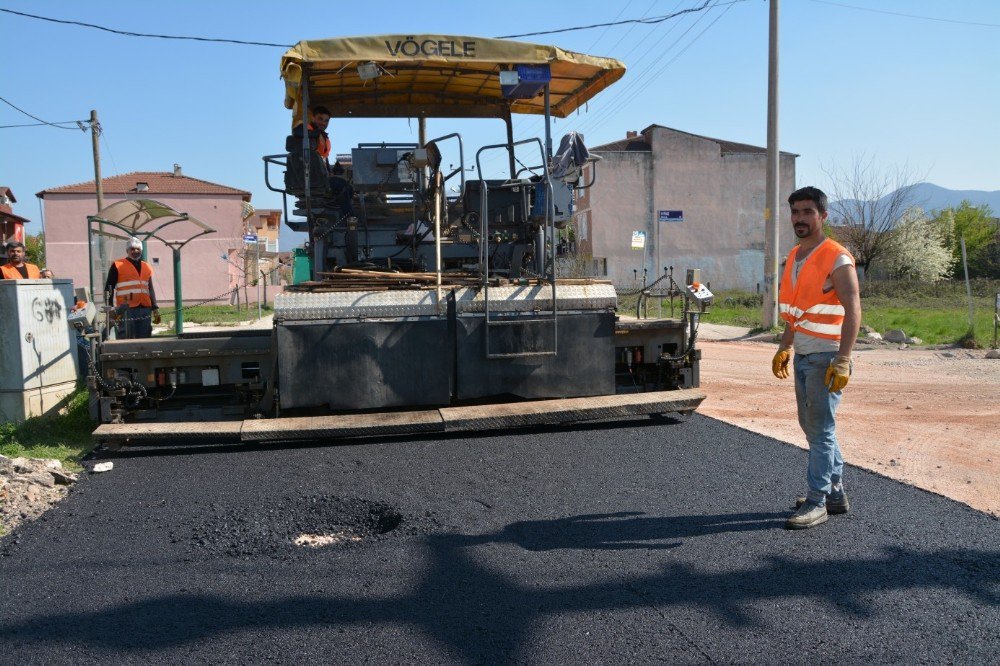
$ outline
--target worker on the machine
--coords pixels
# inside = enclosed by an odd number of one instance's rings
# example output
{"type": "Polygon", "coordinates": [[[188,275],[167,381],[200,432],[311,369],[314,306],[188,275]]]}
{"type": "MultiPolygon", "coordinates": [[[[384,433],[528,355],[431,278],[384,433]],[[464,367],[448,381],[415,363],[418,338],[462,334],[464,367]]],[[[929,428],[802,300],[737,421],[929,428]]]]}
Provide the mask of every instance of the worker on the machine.
{"type": "MultiPolygon", "coordinates": [[[[331,153],[331,144],[329,136],[326,130],[329,124],[331,116],[329,109],[324,106],[316,106],[311,109],[311,119],[308,125],[308,130],[311,138],[316,138],[316,151],[329,169],[329,157],[331,153]]],[[[301,122],[293,128],[292,135],[301,139],[303,130],[301,122]]]]}
{"type": "Polygon", "coordinates": [[[24,243],[17,241],[12,241],[7,244],[7,254],[8,262],[0,267],[0,273],[2,273],[2,279],[40,279],[40,271],[37,265],[25,262],[26,251],[24,243]]]}
{"type": "Polygon", "coordinates": [[[152,270],[148,263],[142,260],[142,241],[132,236],[127,244],[127,256],[114,262],[109,270],[104,290],[106,303],[111,303],[114,295],[115,309],[120,315],[117,333],[119,339],[130,339],[149,338],[152,334],[152,323],[160,321],[152,281],[152,270]]]}

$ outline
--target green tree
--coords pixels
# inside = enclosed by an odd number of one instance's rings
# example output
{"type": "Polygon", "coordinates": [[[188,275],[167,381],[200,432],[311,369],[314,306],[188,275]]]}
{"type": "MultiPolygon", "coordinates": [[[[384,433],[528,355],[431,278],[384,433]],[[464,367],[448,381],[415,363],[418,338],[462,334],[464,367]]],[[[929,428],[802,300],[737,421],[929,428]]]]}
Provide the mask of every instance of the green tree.
{"type": "Polygon", "coordinates": [[[971,277],[988,276],[989,257],[992,244],[996,242],[997,232],[997,222],[989,206],[985,204],[975,206],[966,200],[956,207],[950,207],[937,212],[933,221],[946,231],[948,243],[951,249],[954,275],[961,275],[963,270],[962,263],[961,240],[964,236],[971,277]]]}
{"type": "Polygon", "coordinates": [[[43,232],[34,236],[28,235],[25,236],[25,247],[26,261],[44,268],[45,264],[45,240],[43,232]]]}
{"type": "Polygon", "coordinates": [[[991,240],[977,251],[970,259],[970,274],[995,280],[1000,279],[1000,218],[993,218],[993,231],[991,240]]]}

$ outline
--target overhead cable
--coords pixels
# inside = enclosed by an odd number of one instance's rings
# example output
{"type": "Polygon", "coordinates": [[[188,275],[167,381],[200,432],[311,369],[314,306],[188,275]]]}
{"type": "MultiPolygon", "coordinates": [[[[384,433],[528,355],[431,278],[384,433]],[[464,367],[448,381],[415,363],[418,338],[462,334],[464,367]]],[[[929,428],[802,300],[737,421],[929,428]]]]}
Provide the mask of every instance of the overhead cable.
{"type": "Polygon", "coordinates": [[[15,11],[10,9],[0,8],[0,12],[56,23],[70,25],[74,25],[96,29],[120,35],[138,37],[209,42],[286,48],[290,48],[294,45],[248,41],[228,39],[154,34],[125,31],[104,27],[99,25],[75,21],[57,19],[15,11]]]}
{"type": "MultiPolygon", "coordinates": [[[[702,5],[678,11],[664,16],[625,20],[605,23],[596,24],[553,30],[510,35],[505,35],[497,37],[499,39],[504,39],[543,35],[582,30],[633,23],[638,23],[650,25],[666,21],[675,17],[694,12],[699,12],[707,8],[711,0],[706,0],[702,5]]],[[[714,7],[735,4],[746,0],[730,0],[730,2],[718,4],[714,7]]]]}
{"type": "MultiPolygon", "coordinates": [[[[73,127],[63,127],[61,123],[52,123],[44,120],[20,108],[2,97],[0,97],[0,101],[8,105],[23,114],[37,121],[41,124],[68,130],[78,129],[73,127]]],[[[86,130],[79,123],[87,121],[68,121],[64,124],[76,123],[80,129],[86,130]]],[[[16,127],[16,125],[12,125],[4,127],[16,127]]]]}
{"type": "Polygon", "coordinates": [[[829,0],[811,0],[817,3],[858,10],[916,19],[984,27],[991,27],[1000,28],[1000,24],[996,24],[980,22],[967,21],[926,16],[909,14],[904,13],[850,5],[829,0]]]}
{"type": "MultiPolygon", "coordinates": [[[[295,45],[219,38],[142,33],[120,30],[84,22],[59,19],[21,12],[0,7],[0,12],[61,24],[85,27],[126,36],[178,40],[187,40],[214,43],[225,43],[243,45],[290,48],[295,45]]],[[[597,24],[511,35],[499,36],[495,39],[505,39],[553,34],[629,24],[642,24],[651,25],[663,22],[684,14],[702,11],[708,6],[710,0],[705,0],[702,5],[671,13],[663,16],[615,21],[597,24]]],[[[747,0],[730,0],[727,4],[735,4],[747,0]]]]}

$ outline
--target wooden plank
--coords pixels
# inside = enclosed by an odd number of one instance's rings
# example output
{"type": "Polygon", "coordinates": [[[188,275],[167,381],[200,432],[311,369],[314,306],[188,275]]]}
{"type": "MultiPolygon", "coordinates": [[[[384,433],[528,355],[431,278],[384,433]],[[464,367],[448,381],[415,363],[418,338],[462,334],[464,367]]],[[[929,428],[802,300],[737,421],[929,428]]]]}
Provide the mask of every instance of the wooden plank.
{"type": "Polygon", "coordinates": [[[326,439],[365,436],[378,436],[425,432],[440,432],[444,430],[443,422],[438,409],[416,411],[351,414],[334,416],[288,417],[268,419],[245,420],[239,437],[243,442],[261,441],[321,440],[326,439]]]}
{"type": "Polygon", "coordinates": [[[242,421],[209,422],[162,422],[114,424],[103,424],[97,427],[92,434],[93,441],[101,443],[159,442],[176,440],[181,443],[192,440],[203,442],[207,440],[214,441],[239,441],[242,421]]]}
{"type": "Polygon", "coordinates": [[[553,423],[583,421],[675,412],[684,412],[695,409],[704,399],[706,395],[697,390],[681,390],[519,402],[477,406],[449,407],[440,409],[446,432],[491,430],[518,427],[542,425],[553,423]]]}

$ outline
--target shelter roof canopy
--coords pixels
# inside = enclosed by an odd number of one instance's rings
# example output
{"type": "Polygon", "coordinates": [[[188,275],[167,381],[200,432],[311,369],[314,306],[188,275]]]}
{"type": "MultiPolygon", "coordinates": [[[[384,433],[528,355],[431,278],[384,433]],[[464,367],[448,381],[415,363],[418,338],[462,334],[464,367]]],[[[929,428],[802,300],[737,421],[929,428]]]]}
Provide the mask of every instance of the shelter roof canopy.
{"type": "Polygon", "coordinates": [[[282,56],[281,74],[286,86],[285,106],[295,111],[295,122],[301,117],[302,83],[307,82],[310,105],[324,105],[337,117],[504,117],[511,113],[544,114],[545,108],[541,93],[529,99],[508,99],[503,96],[499,80],[499,71],[513,69],[518,65],[550,65],[550,108],[553,116],[564,117],[623,76],[626,67],[618,60],[581,54],[550,46],[478,37],[434,35],[383,35],[334,39],[301,41],[282,56]],[[380,74],[375,78],[361,79],[357,66],[374,62],[380,74]]]}
{"type": "Polygon", "coordinates": [[[165,242],[170,242],[158,235],[161,230],[180,222],[193,225],[198,229],[183,244],[199,236],[215,232],[215,230],[203,222],[184,213],[179,212],[163,203],[149,199],[130,199],[116,202],[104,208],[91,218],[100,223],[109,223],[114,227],[137,237],[153,237],[165,242]]]}

